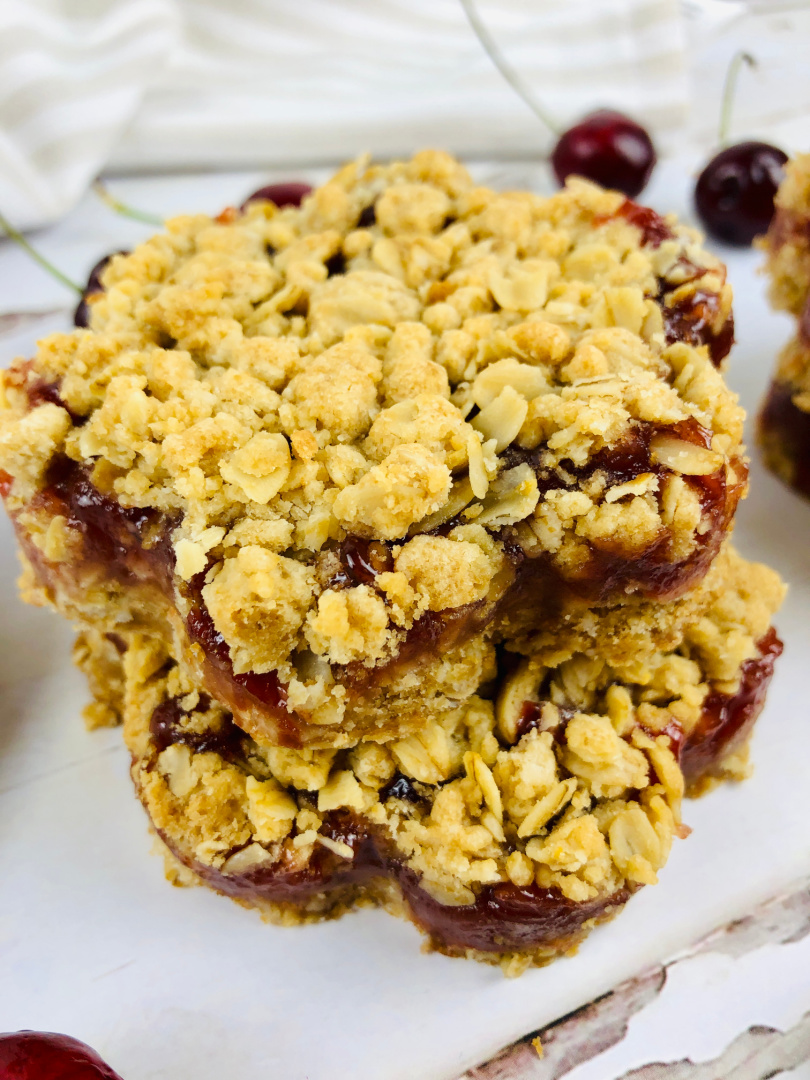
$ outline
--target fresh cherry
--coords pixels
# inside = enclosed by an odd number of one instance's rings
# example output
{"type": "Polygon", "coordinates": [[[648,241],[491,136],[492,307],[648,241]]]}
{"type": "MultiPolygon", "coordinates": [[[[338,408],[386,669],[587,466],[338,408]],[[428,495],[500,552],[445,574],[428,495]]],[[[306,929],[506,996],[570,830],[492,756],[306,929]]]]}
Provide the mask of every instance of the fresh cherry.
{"type": "Polygon", "coordinates": [[[120,1076],[116,1073],[87,1045],[74,1038],[61,1034],[23,1030],[15,1033],[0,1034],[0,1080],[121,1080],[120,1076]]]}
{"type": "Polygon", "coordinates": [[[127,255],[129,251],[120,251],[105,256],[95,264],[90,273],[87,282],[82,292],[80,300],[74,312],[74,326],[81,328],[88,328],[90,320],[90,306],[87,301],[89,295],[105,291],[101,279],[101,275],[115,254],[127,255]]]}
{"type": "Polygon", "coordinates": [[[551,160],[556,178],[561,185],[569,175],[579,175],[606,187],[616,189],[631,197],[637,196],[646,185],[657,159],[653,144],[646,130],[637,123],[620,113],[610,110],[599,110],[589,115],[561,135],[553,151],[551,160]]]}
{"type": "Polygon", "coordinates": [[[286,182],[264,186],[253,192],[243,203],[240,208],[243,212],[253,201],[268,201],[273,203],[278,207],[292,206],[296,207],[300,206],[302,201],[312,190],[311,186],[302,182],[286,182]]]}
{"type": "Polygon", "coordinates": [[[774,213],[774,198],[782,178],[787,155],[775,146],[763,142],[747,141],[723,149],[712,158],[701,173],[695,189],[695,202],[697,213],[708,232],[716,238],[733,245],[744,246],[750,245],[755,237],[766,232],[774,213]]]}

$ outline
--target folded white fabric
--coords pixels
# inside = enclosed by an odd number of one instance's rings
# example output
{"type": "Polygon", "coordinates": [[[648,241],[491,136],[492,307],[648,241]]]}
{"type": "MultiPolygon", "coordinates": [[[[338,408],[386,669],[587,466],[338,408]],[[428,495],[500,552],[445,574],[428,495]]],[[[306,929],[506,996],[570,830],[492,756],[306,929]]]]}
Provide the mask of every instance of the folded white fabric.
{"type": "MultiPolygon", "coordinates": [[[[129,168],[147,159],[169,166],[304,162],[337,160],[366,149],[383,156],[437,144],[468,156],[541,155],[549,146],[550,134],[504,80],[470,28],[460,0],[196,0],[179,0],[186,31],[160,82],[149,96],[115,155],[114,164],[129,168]]],[[[598,106],[613,105],[641,117],[655,129],[682,123],[688,102],[685,36],[678,0],[475,0],[478,12],[507,59],[551,115],[564,123],[598,106]]]]}
{"type": "Polygon", "coordinates": [[[0,7],[0,210],[18,227],[25,228],[55,220],[72,207],[108,159],[113,148],[179,38],[179,18],[174,0],[2,0],[0,7]]]}
{"type": "MultiPolygon", "coordinates": [[[[155,0],[2,0],[0,7],[0,211],[21,228],[52,222],[70,209],[100,169],[196,168],[334,161],[367,149],[381,156],[439,143],[457,152],[490,156],[542,154],[551,136],[502,79],[471,30],[459,0],[155,0]]],[[[677,0],[478,0],[479,11],[507,57],[549,111],[563,122],[598,105],[615,105],[659,128],[680,123],[687,105],[684,34],[677,0]]]]}

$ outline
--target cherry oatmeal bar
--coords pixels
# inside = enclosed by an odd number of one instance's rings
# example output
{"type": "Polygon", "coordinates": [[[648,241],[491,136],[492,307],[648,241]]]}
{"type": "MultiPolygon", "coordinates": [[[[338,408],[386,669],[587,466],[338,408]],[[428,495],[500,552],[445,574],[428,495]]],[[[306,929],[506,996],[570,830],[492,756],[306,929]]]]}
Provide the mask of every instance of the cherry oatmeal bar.
{"type": "Polygon", "coordinates": [[[295,208],[256,202],[218,217],[180,217],[131,254],[112,257],[92,302],[91,329],[53,335],[4,375],[0,486],[30,567],[29,585],[72,616],[106,631],[141,626],[172,640],[171,653],[260,743],[335,747],[416,727],[435,700],[437,714],[470,694],[492,668],[495,642],[538,632],[596,633],[594,610],[613,612],[614,621],[652,600],[673,604],[700,584],[718,553],[746,484],[741,411],[717,368],[732,344],[731,294],[722,264],[702,249],[694,231],[581,180],[550,198],[482,189],[449,155],[426,152],[387,166],[354,162],[295,208]]]}
{"type": "Polygon", "coordinates": [[[367,742],[341,750],[262,747],[234,724],[229,711],[185,680],[182,671],[154,639],[133,630],[111,644],[92,630],[80,640],[81,664],[90,671],[109,711],[123,710],[135,786],[157,833],[170,852],[171,877],[182,882],[199,881],[261,910],[276,922],[291,923],[335,916],[358,903],[380,903],[411,918],[442,952],[501,962],[511,972],[573,950],[595,923],[616,913],[639,886],[655,883],[675,836],[688,834],[681,824],[681,797],[718,777],[745,775],[745,748],[781,646],[769,624],[784,590],[774,572],[730,555],[723,594],[686,630],[676,649],[612,665],[596,654],[501,656],[497,679],[438,720],[427,715],[419,733],[383,745],[367,742]],[[115,662],[123,669],[123,702],[106,677],[115,662]]]}

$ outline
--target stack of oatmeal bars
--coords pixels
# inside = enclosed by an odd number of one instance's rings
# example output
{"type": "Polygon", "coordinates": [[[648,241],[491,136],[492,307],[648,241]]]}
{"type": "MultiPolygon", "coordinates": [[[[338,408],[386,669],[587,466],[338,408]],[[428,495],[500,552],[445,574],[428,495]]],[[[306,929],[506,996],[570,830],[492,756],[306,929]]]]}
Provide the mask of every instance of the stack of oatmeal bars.
{"type": "Polygon", "coordinates": [[[730,286],[694,230],[578,179],[550,198],[478,187],[447,153],[423,152],[402,163],[351,163],[296,208],[257,202],[217,217],[178,217],[131,254],[114,256],[91,303],[91,328],[52,335],[4,374],[0,440],[0,487],[20,541],[25,599],[54,606],[77,626],[76,658],[96,698],[85,714],[91,726],[123,721],[135,786],[176,881],[202,881],[286,924],[335,916],[360,903],[381,904],[412,919],[439,951],[501,963],[510,974],[572,950],[596,923],[617,913],[639,887],[656,883],[675,838],[683,836],[681,797],[746,772],[746,745],[781,646],[770,623],[784,592],[776,573],[739,557],[728,539],[747,480],[741,410],[720,373],[733,341],[730,286]]]}

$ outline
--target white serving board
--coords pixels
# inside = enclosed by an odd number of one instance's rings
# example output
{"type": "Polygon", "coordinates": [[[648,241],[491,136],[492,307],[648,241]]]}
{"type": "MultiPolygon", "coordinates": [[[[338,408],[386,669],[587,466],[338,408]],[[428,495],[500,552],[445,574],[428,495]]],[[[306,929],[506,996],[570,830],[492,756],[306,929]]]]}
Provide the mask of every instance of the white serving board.
{"type": "MultiPolygon", "coordinates": [[[[776,565],[793,587],[777,624],[787,645],[753,742],[756,775],[744,785],[720,789],[684,810],[693,836],[677,844],[659,886],[642,890],[618,920],[594,933],[575,957],[506,981],[498,969],[421,953],[416,929],[381,912],[365,911],[319,926],[290,930],[264,925],[256,915],[204,889],[175,890],[166,883],[131,786],[119,731],[84,732],[79,714],[87,692],[69,662],[70,632],[53,614],[26,608],[14,597],[16,569],[10,525],[0,521],[0,1029],[60,1030],[89,1041],[128,1080],[269,1080],[449,1080],[511,1040],[580,1006],[651,963],[664,960],[810,870],[810,835],[806,807],[810,733],[805,676],[810,668],[810,555],[805,537],[810,524],[810,509],[765,472],[754,457],[751,495],[739,513],[735,540],[744,554],[776,565]]],[[[737,339],[729,378],[751,411],[766,388],[776,351],[791,333],[790,321],[767,310],[757,252],[724,252],[736,294],[737,339]]],[[[137,241],[147,230],[118,218],[90,197],[66,221],[39,238],[64,268],[81,275],[100,255],[137,241]]],[[[257,177],[232,175],[113,181],[116,192],[151,210],[215,209],[241,199],[257,177]]],[[[64,305],[67,297],[19,252],[2,243],[0,251],[1,312],[64,305]]],[[[687,212],[691,170],[683,161],[661,164],[645,199],[660,210],[687,212]]],[[[67,324],[67,316],[57,315],[0,336],[0,365],[31,349],[36,335],[67,324]]],[[[547,183],[543,169],[527,165],[488,169],[501,186],[547,183]]]]}

